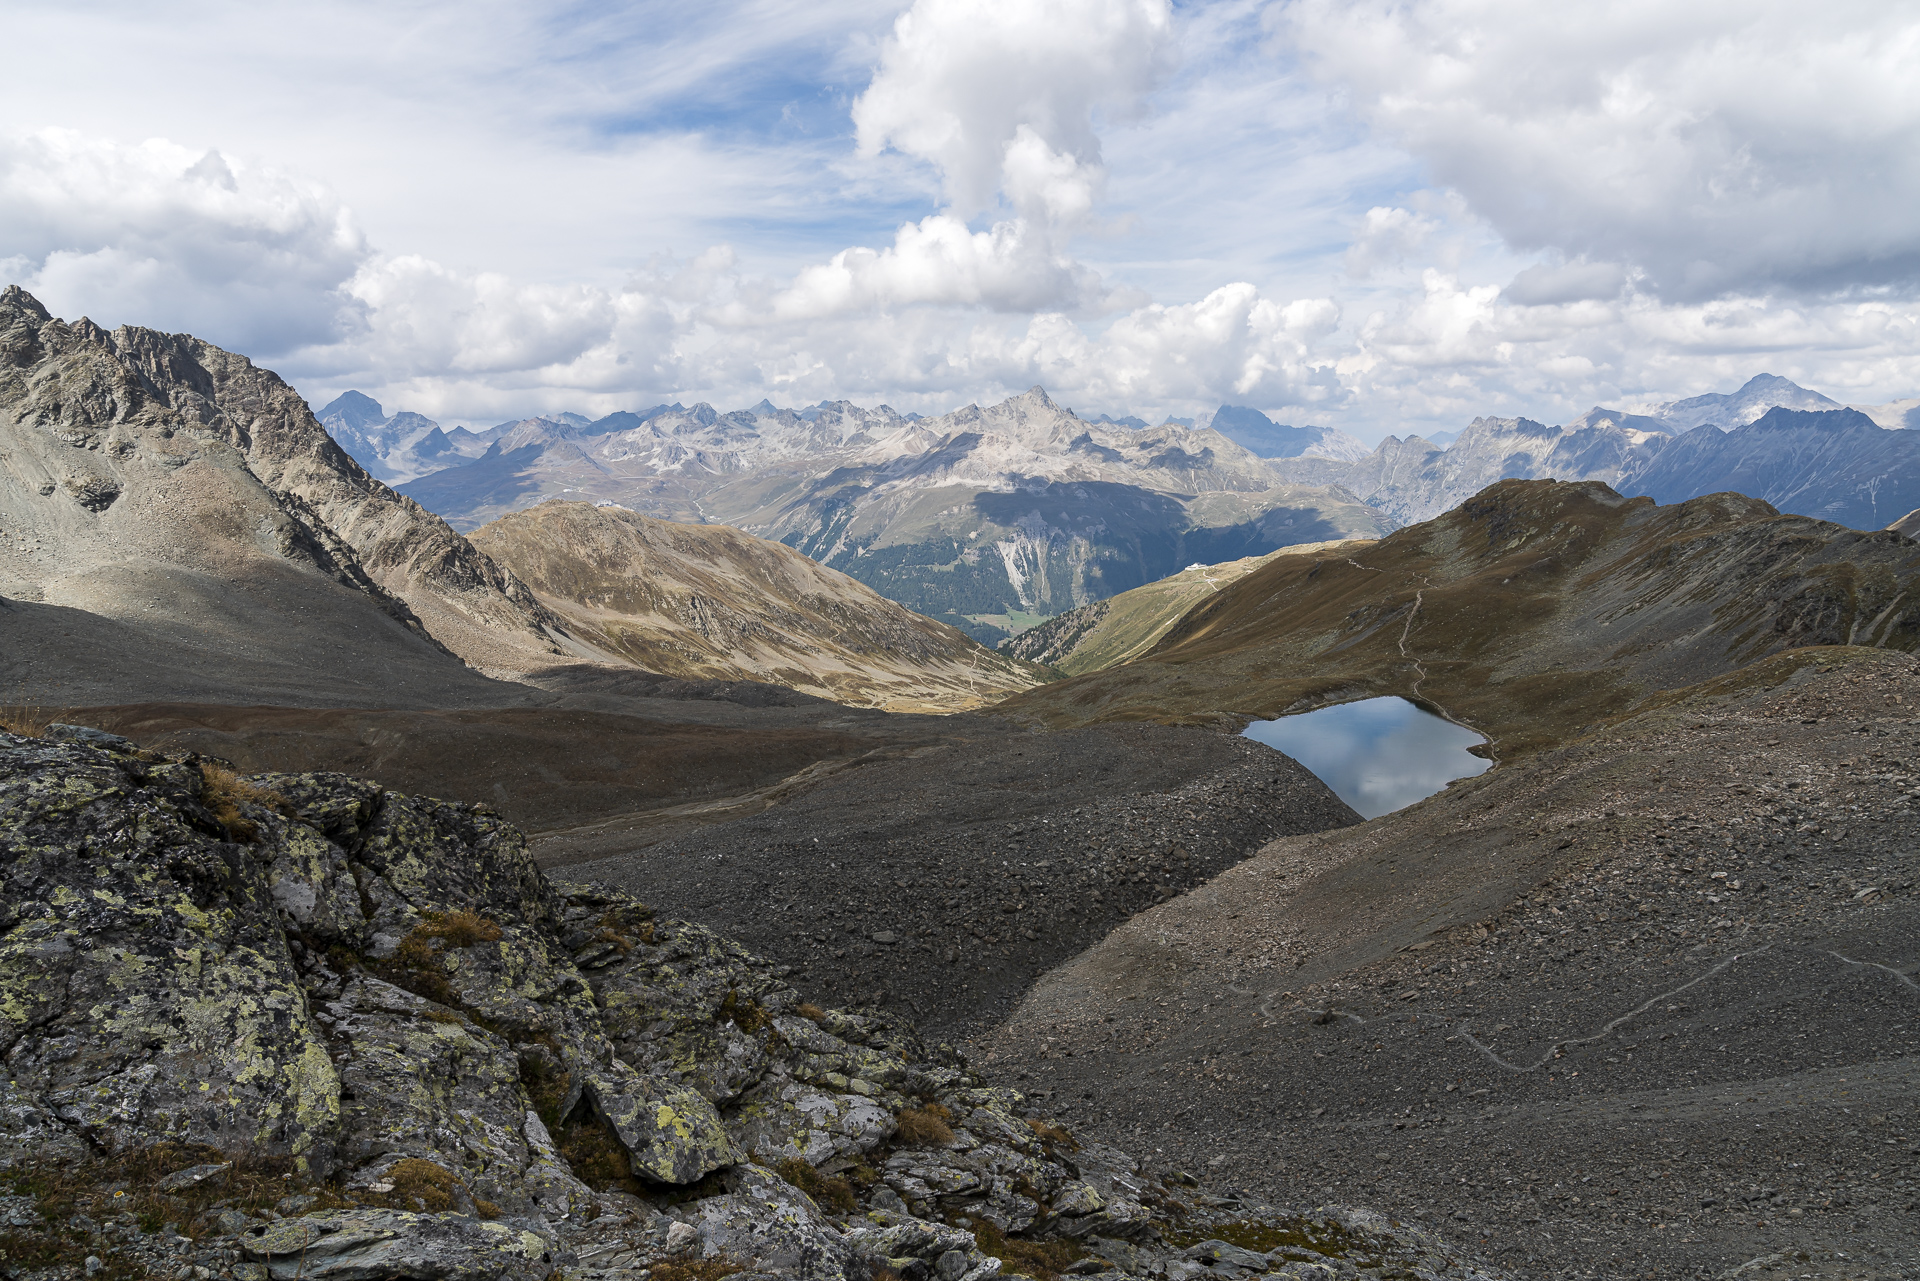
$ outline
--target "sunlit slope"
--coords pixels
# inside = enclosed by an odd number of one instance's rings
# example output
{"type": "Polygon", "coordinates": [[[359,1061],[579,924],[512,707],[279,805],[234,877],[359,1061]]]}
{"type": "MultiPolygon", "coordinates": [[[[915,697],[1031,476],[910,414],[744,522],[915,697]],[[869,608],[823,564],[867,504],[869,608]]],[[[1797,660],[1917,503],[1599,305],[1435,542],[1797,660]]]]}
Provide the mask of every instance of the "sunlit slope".
{"type": "Polygon", "coordinates": [[[1186,614],[1151,651],[1128,663],[1023,694],[1004,709],[1054,726],[1133,718],[1190,724],[1228,716],[1269,716],[1335,701],[1390,694],[1423,698],[1488,734],[1503,757],[1549,745],[1636,705],[1651,693],[1709,678],[1790,646],[1849,643],[1912,650],[1920,645],[1920,548],[1894,532],[1863,533],[1802,517],[1782,516],[1760,501],[1721,493],[1662,508],[1646,499],[1627,500],[1597,482],[1504,481],[1436,519],[1396,532],[1359,554],[1279,555],[1186,614]]]}
{"type": "Polygon", "coordinates": [[[979,646],[954,629],[914,613],[790,549],[725,526],[676,524],[586,503],[549,503],[495,521],[472,534],[473,543],[507,566],[580,636],[650,671],[681,677],[762,680],[856,705],[903,710],[959,710],[996,701],[1050,676],[1045,670],[979,646]]]}
{"type": "Polygon", "coordinates": [[[1371,538],[1302,544],[1264,555],[1211,565],[1197,565],[1128,592],[1075,609],[1001,644],[1000,648],[1011,655],[1051,666],[1071,676],[1113,667],[1145,653],[1192,608],[1280,556],[1324,553],[1337,548],[1351,553],[1373,545],[1371,538]]]}

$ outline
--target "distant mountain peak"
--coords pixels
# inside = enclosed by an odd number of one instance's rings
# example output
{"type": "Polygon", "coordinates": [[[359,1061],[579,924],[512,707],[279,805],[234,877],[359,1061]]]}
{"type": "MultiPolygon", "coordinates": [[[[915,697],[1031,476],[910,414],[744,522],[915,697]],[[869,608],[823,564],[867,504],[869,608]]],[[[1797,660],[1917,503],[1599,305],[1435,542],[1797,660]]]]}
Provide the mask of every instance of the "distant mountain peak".
{"type": "Polygon", "coordinates": [[[348,390],[337,397],[318,412],[317,417],[323,421],[332,420],[342,421],[357,429],[385,423],[388,418],[379,402],[357,390],[348,390]]]}
{"type": "Polygon", "coordinates": [[[1777,375],[1762,373],[1752,377],[1733,394],[1712,393],[1660,404],[1648,410],[1648,415],[1665,423],[1669,431],[1679,433],[1710,425],[1725,431],[1756,420],[1773,408],[1784,407],[1799,410],[1826,410],[1842,408],[1838,402],[1777,375]]]}

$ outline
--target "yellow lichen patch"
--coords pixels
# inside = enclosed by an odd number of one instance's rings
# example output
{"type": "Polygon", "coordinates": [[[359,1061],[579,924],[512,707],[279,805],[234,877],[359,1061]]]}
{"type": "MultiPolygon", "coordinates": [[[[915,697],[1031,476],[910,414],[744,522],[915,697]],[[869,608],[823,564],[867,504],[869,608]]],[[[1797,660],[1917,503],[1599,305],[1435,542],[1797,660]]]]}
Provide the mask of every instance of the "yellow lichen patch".
{"type": "Polygon", "coordinates": [[[294,1146],[295,1152],[303,1152],[313,1143],[313,1134],[328,1131],[338,1120],[340,1112],[340,1082],[336,1071],[324,1048],[317,1041],[309,1039],[298,1058],[282,1068],[294,1103],[294,1116],[303,1131],[294,1146]]]}

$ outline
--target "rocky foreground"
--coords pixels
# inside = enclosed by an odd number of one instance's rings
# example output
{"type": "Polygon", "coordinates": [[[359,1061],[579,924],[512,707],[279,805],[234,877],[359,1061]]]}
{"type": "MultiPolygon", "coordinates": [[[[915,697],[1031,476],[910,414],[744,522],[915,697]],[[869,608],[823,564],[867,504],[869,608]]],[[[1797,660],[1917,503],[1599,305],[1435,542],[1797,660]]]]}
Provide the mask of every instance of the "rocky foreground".
{"type": "Polygon", "coordinates": [[[1119,1149],[1085,1143],[878,1010],[822,1011],[781,979],[784,971],[696,925],[660,920],[636,900],[603,890],[561,894],[534,867],[521,834],[485,809],[402,795],[338,774],[236,776],[208,757],[154,753],[100,732],[53,726],[45,737],[0,737],[0,1268],[6,1275],[274,1279],[757,1278],[976,1280],[993,1275],[1495,1278],[1498,1274],[1379,1214],[1328,1207],[1295,1214],[1156,1173],[1119,1149]]]}

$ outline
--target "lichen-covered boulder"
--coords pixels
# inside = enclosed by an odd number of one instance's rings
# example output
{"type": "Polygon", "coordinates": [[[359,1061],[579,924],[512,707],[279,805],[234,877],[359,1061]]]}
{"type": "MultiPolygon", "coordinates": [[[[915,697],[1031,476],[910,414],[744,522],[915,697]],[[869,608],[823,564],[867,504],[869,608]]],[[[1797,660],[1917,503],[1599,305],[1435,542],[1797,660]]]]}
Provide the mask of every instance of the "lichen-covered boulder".
{"type": "Polygon", "coordinates": [[[538,1235],[503,1224],[459,1215],[360,1209],[285,1219],[241,1237],[241,1250],[274,1281],[384,1281],[404,1278],[410,1281],[543,1281],[555,1271],[555,1246],[538,1235]]]}
{"type": "Polygon", "coordinates": [[[617,1058],[587,1073],[587,1087],[594,1105],[629,1152],[632,1169],[640,1177],[671,1184],[693,1183],[715,1170],[737,1163],[741,1158],[712,1103],[696,1091],[672,1080],[645,1077],[617,1058]]]}
{"type": "Polygon", "coordinates": [[[764,1084],[742,1098],[732,1113],[727,1127],[740,1148],[771,1165],[793,1157],[817,1166],[841,1157],[855,1157],[875,1150],[896,1131],[895,1115],[869,1097],[852,1093],[838,1093],[787,1079],[764,1084]]]}
{"type": "Polygon", "coordinates": [[[804,1281],[848,1281],[848,1265],[860,1253],[856,1244],[827,1219],[808,1195],[780,1179],[748,1165],[738,1174],[735,1191],[699,1202],[689,1221],[698,1232],[702,1256],[723,1258],[753,1265],[755,1270],[804,1281]]]}
{"type": "MultiPolygon", "coordinates": [[[[64,1122],[71,1135],[105,1151],[170,1139],[228,1149],[258,1148],[295,1155],[319,1172],[331,1168],[331,1137],[339,1115],[339,1082],[304,993],[270,889],[273,847],[236,843],[204,804],[205,778],[195,766],[67,741],[6,737],[0,774],[0,871],[7,887],[0,905],[0,1045],[15,1089],[64,1122]]],[[[272,827],[284,821],[262,810],[256,820],[272,827]]]]}

